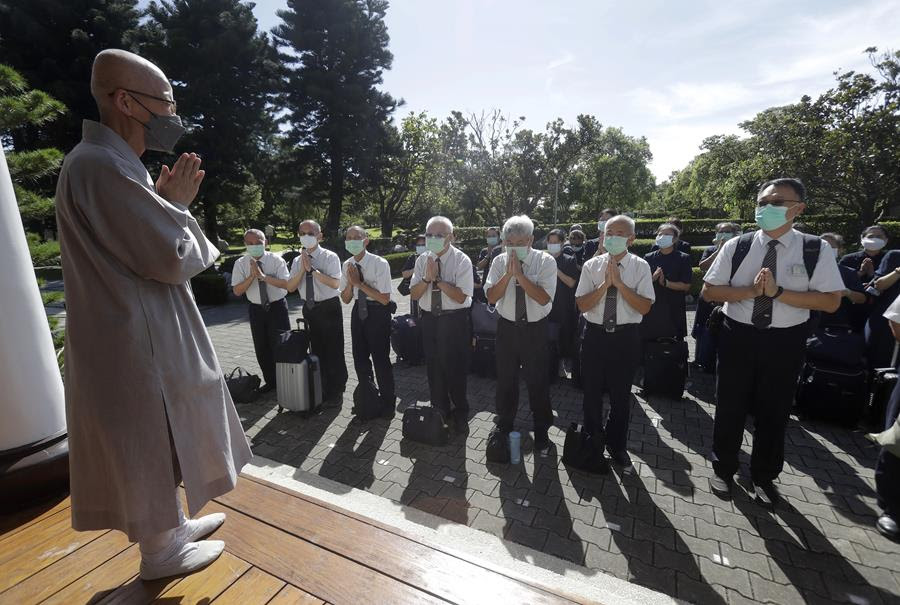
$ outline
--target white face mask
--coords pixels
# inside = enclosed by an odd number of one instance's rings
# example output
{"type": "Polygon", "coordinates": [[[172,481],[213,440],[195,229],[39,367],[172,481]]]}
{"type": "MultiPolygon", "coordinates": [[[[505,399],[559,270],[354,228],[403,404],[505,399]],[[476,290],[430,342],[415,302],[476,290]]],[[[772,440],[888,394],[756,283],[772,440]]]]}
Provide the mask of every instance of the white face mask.
{"type": "Polygon", "coordinates": [[[552,254],[556,254],[560,252],[562,248],[562,244],[558,243],[548,243],[547,246],[548,251],[552,254]]]}
{"type": "Polygon", "coordinates": [[[656,236],[656,243],[659,247],[661,249],[669,248],[673,245],[674,237],[671,235],[664,234],[656,236]]]}
{"type": "Polygon", "coordinates": [[[316,246],[318,242],[317,237],[310,235],[304,235],[300,237],[300,241],[303,247],[308,249],[316,246]]]}
{"type": "Polygon", "coordinates": [[[835,248],[829,248],[832,250],[832,254],[833,252],[835,258],[837,259],[839,255],[839,250],[835,248]]]}
{"type": "Polygon", "coordinates": [[[866,237],[861,240],[863,245],[866,250],[875,251],[881,250],[886,244],[886,242],[884,239],[872,237],[866,237]]]}
{"type": "Polygon", "coordinates": [[[607,222],[606,220],[600,220],[597,225],[598,227],[598,232],[601,238],[604,234],[604,232],[605,226],[607,222]]]}

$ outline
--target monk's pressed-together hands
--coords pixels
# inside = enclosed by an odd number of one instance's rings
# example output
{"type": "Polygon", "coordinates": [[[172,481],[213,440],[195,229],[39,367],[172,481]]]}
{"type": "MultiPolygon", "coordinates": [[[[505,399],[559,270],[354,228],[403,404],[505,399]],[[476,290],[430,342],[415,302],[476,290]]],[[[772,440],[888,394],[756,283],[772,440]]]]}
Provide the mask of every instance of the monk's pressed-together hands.
{"type": "Polygon", "coordinates": [[[171,168],[165,165],[162,166],[161,172],[156,184],[157,193],[167,200],[180,203],[185,206],[189,206],[198,193],[199,187],[205,175],[205,171],[200,169],[201,159],[196,153],[183,153],[171,168]]]}

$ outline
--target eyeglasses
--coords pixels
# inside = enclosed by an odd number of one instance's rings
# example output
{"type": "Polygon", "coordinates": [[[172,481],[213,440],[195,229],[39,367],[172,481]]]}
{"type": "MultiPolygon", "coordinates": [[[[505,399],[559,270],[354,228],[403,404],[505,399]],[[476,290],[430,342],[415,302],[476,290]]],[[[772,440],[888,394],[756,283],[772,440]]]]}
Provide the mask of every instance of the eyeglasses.
{"type": "Polygon", "coordinates": [[[425,237],[428,239],[433,239],[444,238],[448,235],[440,233],[438,234],[432,233],[426,233],[425,237]]]}
{"type": "MultiPolygon", "coordinates": [[[[173,113],[177,114],[177,103],[173,100],[161,97],[155,96],[150,94],[135,90],[122,88],[121,90],[123,90],[129,93],[144,96],[144,97],[164,102],[171,105],[173,113]]],[[[108,96],[114,96],[115,92],[111,92],[108,96]]]]}
{"type": "Polygon", "coordinates": [[[769,200],[761,199],[763,200],[758,200],[757,205],[759,206],[772,205],[778,207],[784,206],[785,204],[792,203],[802,203],[802,200],[769,200]]]}
{"type": "Polygon", "coordinates": [[[298,236],[317,236],[317,234],[313,232],[310,232],[298,231],[298,236]]]}

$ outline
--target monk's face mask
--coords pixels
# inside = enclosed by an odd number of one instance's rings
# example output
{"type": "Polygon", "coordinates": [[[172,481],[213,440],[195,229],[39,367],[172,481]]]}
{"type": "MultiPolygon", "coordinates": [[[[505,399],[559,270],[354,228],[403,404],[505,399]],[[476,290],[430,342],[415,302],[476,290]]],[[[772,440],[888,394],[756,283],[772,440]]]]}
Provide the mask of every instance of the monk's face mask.
{"type": "Polygon", "coordinates": [[[169,115],[165,116],[156,114],[137,99],[134,95],[129,95],[152,116],[146,124],[132,117],[145,127],[145,147],[150,150],[172,153],[176,144],[186,130],[179,116],[175,115],[169,115]]]}

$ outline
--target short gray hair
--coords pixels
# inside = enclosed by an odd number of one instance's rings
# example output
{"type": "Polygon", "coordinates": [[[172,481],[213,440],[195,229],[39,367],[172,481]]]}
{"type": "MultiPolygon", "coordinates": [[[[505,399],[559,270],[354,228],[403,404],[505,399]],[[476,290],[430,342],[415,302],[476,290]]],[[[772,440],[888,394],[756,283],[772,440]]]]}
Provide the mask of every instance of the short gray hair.
{"type": "Polygon", "coordinates": [[[346,230],[345,235],[353,230],[357,230],[362,234],[364,239],[369,239],[369,235],[367,231],[364,227],[357,225],[352,225],[346,230]]]}
{"type": "Polygon", "coordinates": [[[502,236],[505,241],[510,236],[529,236],[533,235],[534,227],[534,223],[528,216],[523,214],[514,216],[510,218],[504,223],[502,231],[502,236]]]}
{"type": "Polygon", "coordinates": [[[264,232],[258,229],[252,228],[254,229],[249,229],[245,232],[244,237],[245,239],[249,235],[256,235],[264,241],[266,241],[266,237],[264,232]]]}
{"type": "Polygon", "coordinates": [[[627,224],[630,230],[631,234],[635,234],[636,230],[636,224],[634,220],[630,217],[624,214],[620,214],[608,219],[605,225],[605,229],[609,229],[610,225],[614,223],[622,222],[627,224]]]}
{"type": "Polygon", "coordinates": [[[449,233],[452,234],[453,232],[453,226],[452,221],[448,218],[443,216],[437,215],[439,216],[434,216],[429,219],[426,224],[426,231],[434,224],[444,224],[449,229],[449,233]]]}
{"type": "Polygon", "coordinates": [[[301,222],[298,226],[298,232],[300,227],[301,226],[305,223],[309,223],[315,226],[317,232],[320,233],[322,232],[321,227],[319,223],[313,219],[308,219],[301,221],[301,222]]]}

